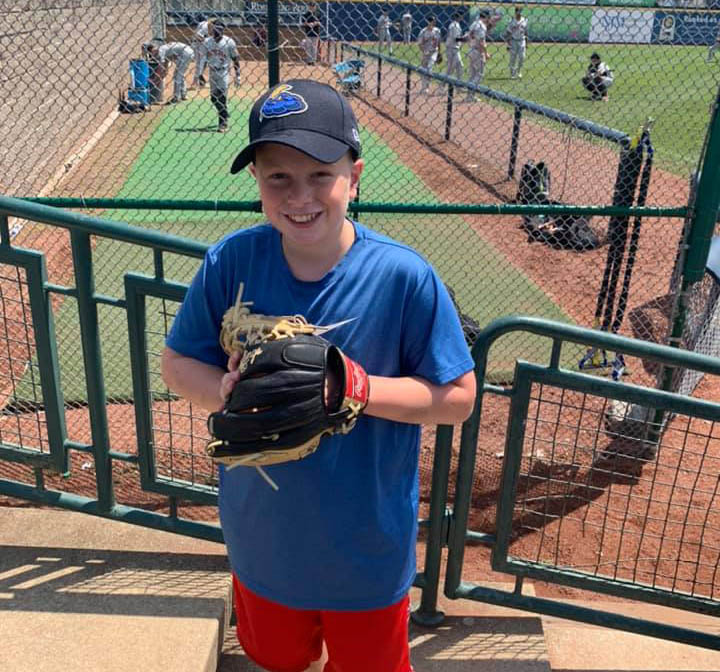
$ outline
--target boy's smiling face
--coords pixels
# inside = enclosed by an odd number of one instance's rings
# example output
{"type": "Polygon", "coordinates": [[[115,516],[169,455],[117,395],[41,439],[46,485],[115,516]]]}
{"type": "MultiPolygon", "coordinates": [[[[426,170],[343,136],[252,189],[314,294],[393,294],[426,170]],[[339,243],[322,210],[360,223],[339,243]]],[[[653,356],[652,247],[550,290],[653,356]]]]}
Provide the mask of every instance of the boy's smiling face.
{"type": "Polygon", "coordinates": [[[276,143],[265,143],[256,148],[255,161],[249,168],[257,181],[264,212],[271,224],[283,235],[285,244],[300,250],[311,247],[318,251],[324,246],[329,250],[335,248],[342,231],[349,201],[356,196],[358,183],[364,165],[362,160],[353,161],[348,153],[334,163],[328,164],[322,163],[299,151],[276,143]]]}

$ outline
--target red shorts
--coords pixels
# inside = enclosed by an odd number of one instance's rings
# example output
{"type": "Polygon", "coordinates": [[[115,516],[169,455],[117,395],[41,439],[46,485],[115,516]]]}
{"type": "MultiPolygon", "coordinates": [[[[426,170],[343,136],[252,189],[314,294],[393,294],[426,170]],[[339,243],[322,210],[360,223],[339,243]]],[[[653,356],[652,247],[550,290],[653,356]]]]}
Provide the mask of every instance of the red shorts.
{"type": "Polygon", "coordinates": [[[238,639],[250,659],[271,672],[302,672],[314,661],[321,659],[323,640],[328,650],[328,660],[322,672],[413,672],[409,660],[408,632],[409,600],[407,596],[395,605],[377,610],[352,612],[292,609],[267,600],[250,591],[233,576],[238,639]]]}

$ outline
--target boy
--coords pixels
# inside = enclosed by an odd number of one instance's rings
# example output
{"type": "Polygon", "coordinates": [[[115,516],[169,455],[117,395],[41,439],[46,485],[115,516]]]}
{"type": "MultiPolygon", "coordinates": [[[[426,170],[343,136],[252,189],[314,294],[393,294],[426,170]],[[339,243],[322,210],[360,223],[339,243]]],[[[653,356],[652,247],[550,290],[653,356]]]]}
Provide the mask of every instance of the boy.
{"type": "MultiPolygon", "coordinates": [[[[420,31],[417,42],[421,53],[421,69],[429,74],[432,73],[434,67],[440,56],[440,51],[441,31],[436,25],[436,20],[434,16],[429,16],[427,20],[427,25],[420,31]]],[[[429,85],[429,77],[425,74],[422,78],[420,93],[426,93],[429,85]]]]}
{"type": "Polygon", "coordinates": [[[522,68],[526,56],[528,25],[527,18],[522,16],[522,7],[516,7],[514,17],[509,23],[505,33],[505,38],[507,42],[507,46],[510,53],[509,58],[509,63],[510,75],[512,79],[522,79],[522,68]]]}
{"type": "Polygon", "coordinates": [[[357,124],[348,100],[328,85],[308,80],[289,80],[260,96],[250,114],[250,142],[232,163],[232,174],[248,166],[257,183],[268,223],[232,233],[210,249],[173,323],[161,364],[167,387],[209,411],[218,410],[240,376],[235,356],[228,361],[217,341],[222,318],[243,282],[243,301],[252,301],[252,310],[266,315],[302,314],[312,324],[326,325],[348,320],[325,336],[368,371],[370,394],[365,411],[350,434],[323,438],[317,451],[303,460],[266,467],[280,490],[273,491],[253,468],[219,469],[219,512],[233,573],[238,637],[248,656],[268,671],[302,671],[320,658],[324,640],[329,657],[324,672],[409,672],[407,593],[415,574],[420,424],[456,424],[471,414],[475,395],[473,365],[453,304],[433,268],[413,250],[345,218],[349,201],[355,197],[363,167],[357,124]]]}
{"type": "Polygon", "coordinates": [[[234,83],[236,87],[240,85],[240,63],[235,41],[224,35],[225,23],[219,20],[215,20],[210,23],[210,36],[204,42],[209,70],[210,92],[210,98],[218,113],[218,132],[224,133],[228,131],[228,122],[227,95],[229,84],[229,70],[231,60],[234,66],[235,74],[234,83]]]}
{"type": "Polygon", "coordinates": [[[592,101],[601,100],[607,101],[609,99],[607,90],[614,83],[614,76],[610,68],[601,59],[598,53],[593,53],[590,58],[590,62],[586,74],[582,79],[582,83],[585,89],[590,92],[592,101]]]}

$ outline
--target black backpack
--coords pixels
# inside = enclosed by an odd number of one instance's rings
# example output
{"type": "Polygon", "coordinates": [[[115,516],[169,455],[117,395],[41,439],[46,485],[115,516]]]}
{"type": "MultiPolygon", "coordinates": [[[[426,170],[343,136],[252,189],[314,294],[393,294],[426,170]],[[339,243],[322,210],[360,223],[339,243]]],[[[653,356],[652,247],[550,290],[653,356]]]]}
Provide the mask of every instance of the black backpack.
{"type": "MultiPolygon", "coordinates": [[[[600,245],[600,240],[589,224],[589,218],[583,216],[565,215],[550,217],[543,215],[523,215],[521,227],[528,233],[528,242],[540,241],[556,249],[568,249],[579,251],[594,249],[600,245]]],[[[517,203],[547,205],[562,203],[550,198],[551,177],[549,168],[546,163],[541,161],[536,164],[529,160],[522,168],[516,199],[517,203]]]]}

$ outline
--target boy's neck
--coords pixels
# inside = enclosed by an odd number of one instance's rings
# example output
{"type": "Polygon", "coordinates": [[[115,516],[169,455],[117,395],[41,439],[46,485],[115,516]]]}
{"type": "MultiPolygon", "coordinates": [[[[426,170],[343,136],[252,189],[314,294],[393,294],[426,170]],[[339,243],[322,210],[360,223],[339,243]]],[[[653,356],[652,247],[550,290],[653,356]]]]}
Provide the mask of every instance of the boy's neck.
{"type": "Polygon", "coordinates": [[[353,225],[348,219],[344,219],[340,234],[333,242],[327,245],[308,248],[300,248],[288,246],[285,238],[282,239],[282,250],[291,272],[296,279],[306,282],[313,282],[321,280],[341,260],[351,247],[355,239],[355,230],[353,225]]]}

